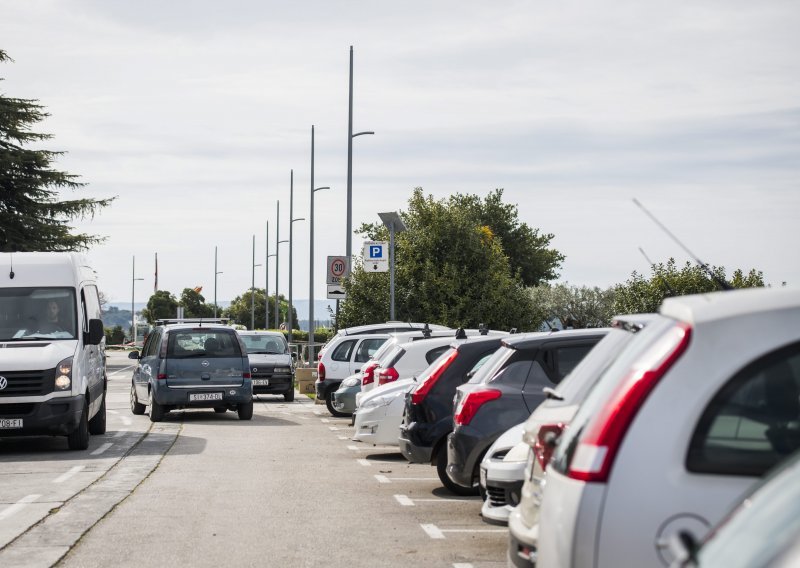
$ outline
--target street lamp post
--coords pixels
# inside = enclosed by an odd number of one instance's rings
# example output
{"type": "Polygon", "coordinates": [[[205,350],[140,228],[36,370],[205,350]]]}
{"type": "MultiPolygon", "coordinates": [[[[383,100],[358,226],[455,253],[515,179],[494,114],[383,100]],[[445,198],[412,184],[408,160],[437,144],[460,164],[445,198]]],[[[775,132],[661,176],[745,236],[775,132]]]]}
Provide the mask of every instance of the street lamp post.
{"type": "Polygon", "coordinates": [[[140,281],[145,279],[143,278],[135,278],[135,255],[133,256],[132,271],[132,293],[131,310],[132,324],[131,328],[132,338],[132,343],[135,345],[137,337],[137,328],[135,312],[134,300],[135,296],[135,283],[138,279],[140,281]]]}
{"type": "Polygon", "coordinates": [[[290,213],[289,217],[290,221],[289,230],[289,282],[287,323],[288,335],[288,342],[292,341],[293,320],[292,315],[293,299],[293,288],[292,284],[293,270],[293,226],[294,222],[304,220],[304,218],[293,218],[293,169],[290,172],[290,213]]]}
{"type": "Polygon", "coordinates": [[[378,215],[390,232],[390,244],[389,249],[390,259],[390,320],[395,320],[395,233],[404,231],[406,228],[397,212],[378,213],[378,215]]]}
{"type": "Polygon", "coordinates": [[[349,108],[348,131],[348,147],[347,170],[347,194],[346,198],[347,206],[346,221],[347,225],[346,246],[346,256],[349,262],[351,262],[352,256],[352,141],[354,137],[364,135],[373,135],[374,131],[364,131],[353,134],[353,47],[350,45],[349,85],[349,108]]]}
{"type": "Polygon", "coordinates": [[[219,247],[215,246],[214,279],[214,318],[217,319],[217,312],[218,308],[217,301],[217,275],[224,272],[216,270],[218,266],[217,264],[218,256],[217,258],[218,248],[219,247]]]}
{"type": "Polygon", "coordinates": [[[271,255],[269,253],[269,224],[267,220],[266,225],[265,260],[264,264],[265,270],[265,324],[264,328],[268,330],[269,324],[269,296],[268,292],[269,278],[269,259],[271,255]]]}
{"type": "Polygon", "coordinates": [[[314,361],[314,328],[315,324],[314,319],[314,196],[315,192],[325,189],[331,189],[327,186],[316,188],[314,186],[314,154],[315,150],[314,143],[314,127],[312,124],[311,137],[311,162],[310,205],[310,234],[309,257],[309,319],[308,360],[313,363],[314,361]]]}
{"type": "Polygon", "coordinates": [[[275,329],[279,329],[279,245],[289,241],[285,240],[280,240],[279,232],[280,220],[280,203],[278,199],[277,203],[276,220],[276,250],[275,254],[276,260],[275,279],[276,283],[275,288],[275,313],[274,317],[275,325],[275,329]]]}
{"type": "Polygon", "coordinates": [[[255,307],[254,303],[255,295],[255,268],[262,265],[255,263],[255,235],[253,235],[252,240],[252,264],[251,293],[251,325],[250,329],[253,330],[255,329],[254,319],[255,315],[255,307]]]}

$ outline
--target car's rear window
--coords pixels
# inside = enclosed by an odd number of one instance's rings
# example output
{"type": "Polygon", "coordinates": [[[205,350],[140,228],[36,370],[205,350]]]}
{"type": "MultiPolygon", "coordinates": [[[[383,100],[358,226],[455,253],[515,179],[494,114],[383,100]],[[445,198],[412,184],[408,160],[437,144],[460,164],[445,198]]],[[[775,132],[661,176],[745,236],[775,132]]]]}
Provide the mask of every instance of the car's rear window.
{"type": "Polygon", "coordinates": [[[167,357],[174,358],[186,358],[197,357],[214,358],[241,357],[242,355],[238,338],[234,332],[222,330],[188,329],[173,332],[169,334],[167,348],[167,357]]]}

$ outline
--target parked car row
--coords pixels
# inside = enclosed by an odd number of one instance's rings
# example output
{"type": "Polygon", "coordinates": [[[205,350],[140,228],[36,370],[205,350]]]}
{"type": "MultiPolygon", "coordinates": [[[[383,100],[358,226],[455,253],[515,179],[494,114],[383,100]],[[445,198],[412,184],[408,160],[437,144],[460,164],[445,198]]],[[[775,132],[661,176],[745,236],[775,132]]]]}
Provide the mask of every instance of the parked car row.
{"type": "Polygon", "coordinates": [[[509,525],[507,562],[514,566],[571,567],[648,566],[796,566],[800,558],[798,470],[800,430],[800,291],[785,289],[753,289],[668,298],[656,314],[617,316],[610,328],[514,334],[480,332],[439,337],[427,332],[411,340],[390,333],[374,356],[340,384],[333,398],[344,413],[354,401],[355,439],[374,444],[397,445],[408,461],[435,465],[443,486],[456,494],[483,494],[481,514],[486,522],[509,525]],[[402,367],[396,358],[400,353],[415,353],[417,364],[402,367]],[[759,480],[783,462],[788,464],[765,481],[759,480]]]}

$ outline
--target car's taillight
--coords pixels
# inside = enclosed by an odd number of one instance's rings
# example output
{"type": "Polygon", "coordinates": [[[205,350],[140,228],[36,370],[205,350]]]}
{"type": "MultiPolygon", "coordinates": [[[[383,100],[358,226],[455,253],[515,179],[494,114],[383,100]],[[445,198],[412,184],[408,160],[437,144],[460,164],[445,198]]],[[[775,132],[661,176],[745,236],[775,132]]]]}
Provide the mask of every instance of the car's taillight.
{"type": "Polygon", "coordinates": [[[480,388],[469,392],[464,399],[459,405],[456,413],[454,417],[454,422],[458,425],[468,425],[474,417],[483,404],[501,397],[501,391],[493,388],[480,388]]]}
{"type": "Polygon", "coordinates": [[[324,381],[325,379],[325,373],[326,373],[324,364],[320,361],[318,364],[318,370],[317,376],[319,381],[324,381]]]}
{"type": "Polygon", "coordinates": [[[373,362],[365,365],[362,369],[362,378],[361,382],[362,386],[374,383],[375,379],[374,375],[375,371],[378,366],[378,362],[373,362]]]}
{"type": "Polygon", "coordinates": [[[420,404],[431,390],[443,373],[456,358],[459,352],[454,348],[450,354],[436,365],[427,376],[420,377],[420,383],[411,394],[411,402],[414,404],[420,404]]]}
{"type": "Polygon", "coordinates": [[[243,374],[243,378],[246,379],[250,379],[251,377],[251,373],[249,372],[244,372],[243,374]]]}
{"type": "Polygon", "coordinates": [[[157,375],[157,379],[160,380],[162,380],[167,379],[167,374],[163,373],[158,373],[157,375]]]}
{"type": "Polygon", "coordinates": [[[546,424],[541,426],[538,431],[535,443],[532,447],[535,456],[543,470],[545,470],[555,448],[558,437],[560,436],[564,429],[564,423],[546,424]]]}
{"type": "Polygon", "coordinates": [[[691,325],[679,323],[667,331],[634,362],[629,372],[617,386],[600,411],[587,423],[568,468],[568,476],[576,480],[602,482],[607,481],[615,457],[630,425],[646,399],[663,376],[685,351],[689,343],[691,335],[691,325]]]}
{"type": "Polygon", "coordinates": [[[378,384],[381,385],[397,380],[400,376],[394,367],[390,367],[386,369],[381,369],[378,373],[378,384]]]}

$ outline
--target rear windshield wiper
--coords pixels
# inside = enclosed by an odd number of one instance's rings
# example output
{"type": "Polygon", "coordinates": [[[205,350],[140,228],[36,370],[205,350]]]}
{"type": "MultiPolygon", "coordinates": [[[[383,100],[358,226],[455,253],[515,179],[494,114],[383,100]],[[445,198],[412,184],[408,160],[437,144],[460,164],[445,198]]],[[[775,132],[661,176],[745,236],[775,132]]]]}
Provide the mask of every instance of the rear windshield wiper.
{"type": "Polygon", "coordinates": [[[557,393],[557,391],[551,387],[545,387],[541,390],[546,396],[547,399],[562,401],[564,400],[564,397],[557,393]]]}

